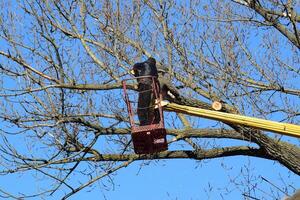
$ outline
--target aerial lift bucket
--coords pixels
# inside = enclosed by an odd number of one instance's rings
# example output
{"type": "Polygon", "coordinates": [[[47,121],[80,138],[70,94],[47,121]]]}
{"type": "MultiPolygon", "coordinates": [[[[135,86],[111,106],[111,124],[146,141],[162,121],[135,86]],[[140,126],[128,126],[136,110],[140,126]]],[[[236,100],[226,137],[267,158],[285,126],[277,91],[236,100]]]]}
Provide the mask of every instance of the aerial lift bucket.
{"type": "Polygon", "coordinates": [[[135,153],[140,154],[150,154],[167,150],[168,146],[166,138],[166,130],[164,126],[163,110],[160,104],[162,100],[162,96],[159,87],[159,83],[156,77],[152,76],[142,76],[144,77],[139,77],[128,79],[123,80],[122,82],[125,100],[127,106],[131,128],[131,132],[134,149],[135,153]],[[138,96],[144,92],[151,92],[153,104],[148,107],[150,108],[145,110],[153,112],[155,112],[159,119],[154,119],[155,116],[150,117],[146,125],[141,125],[137,118],[138,114],[137,113],[139,108],[138,105],[138,96]],[[130,90],[130,95],[127,89],[127,83],[135,79],[142,79],[144,78],[151,78],[152,81],[150,89],[146,91],[134,90],[130,90]]]}

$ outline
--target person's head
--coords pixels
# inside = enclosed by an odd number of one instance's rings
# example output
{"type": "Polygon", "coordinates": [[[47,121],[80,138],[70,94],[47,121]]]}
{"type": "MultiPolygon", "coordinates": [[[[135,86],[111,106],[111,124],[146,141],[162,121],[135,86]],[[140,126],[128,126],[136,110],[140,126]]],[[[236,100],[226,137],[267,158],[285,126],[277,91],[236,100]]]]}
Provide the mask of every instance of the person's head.
{"type": "Polygon", "coordinates": [[[134,64],[133,69],[132,67],[131,74],[132,74],[136,77],[145,76],[158,76],[158,74],[156,66],[156,60],[154,58],[150,57],[147,60],[141,63],[138,63],[134,64]]]}

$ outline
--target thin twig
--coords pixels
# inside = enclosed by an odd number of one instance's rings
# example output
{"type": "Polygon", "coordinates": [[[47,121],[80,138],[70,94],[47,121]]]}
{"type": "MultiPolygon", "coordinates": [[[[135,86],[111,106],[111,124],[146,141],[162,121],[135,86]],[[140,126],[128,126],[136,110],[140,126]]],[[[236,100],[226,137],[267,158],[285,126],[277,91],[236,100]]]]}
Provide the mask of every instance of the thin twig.
{"type": "Polygon", "coordinates": [[[109,170],[98,176],[86,183],[77,188],[63,197],[62,200],[68,199],[71,196],[75,194],[81,190],[97,181],[106,176],[124,167],[126,167],[135,160],[131,159],[118,166],[110,170],[109,170]]]}

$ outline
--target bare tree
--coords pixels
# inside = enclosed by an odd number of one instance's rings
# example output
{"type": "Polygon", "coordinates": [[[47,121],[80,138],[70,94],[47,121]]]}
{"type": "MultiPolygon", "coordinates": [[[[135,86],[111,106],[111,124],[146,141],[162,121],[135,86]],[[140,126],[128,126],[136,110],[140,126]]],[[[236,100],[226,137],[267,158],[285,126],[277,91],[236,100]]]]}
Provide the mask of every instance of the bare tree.
{"type": "MultiPolygon", "coordinates": [[[[284,1],[270,0],[266,1],[250,0],[192,1],[188,3],[173,1],[144,1],[136,0],[131,2],[106,0],[98,1],[91,0],[85,1],[81,0],[69,1],[20,0],[16,5],[9,1],[1,1],[0,36],[0,79],[1,159],[1,175],[34,171],[48,178],[52,186],[35,195],[50,195],[59,190],[67,191],[64,200],[97,181],[138,160],[170,159],[181,158],[200,160],[240,155],[255,157],[276,161],[296,175],[300,174],[300,155],[299,142],[278,135],[231,124],[227,125],[219,124],[215,127],[199,128],[197,119],[180,114],[167,118],[169,143],[185,142],[192,150],[167,151],[152,155],[137,155],[133,153],[127,114],[122,95],[121,80],[129,76],[128,72],[133,64],[151,56],[157,59],[159,68],[165,68],[166,74],[162,79],[177,88],[179,95],[171,101],[176,103],[210,109],[212,101],[220,101],[225,105],[222,111],[279,120],[292,123],[299,123],[299,101],[300,91],[298,85],[300,73],[299,6],[299,1],[284,1]],[[230,139],[240,141],[242,145],[226,147],[207,147],[200,142],[199,138],[230,139]],[[70,177],[79,173],[85,182],[75,187],[70,185],[70,177]],[[15,143],[16,138],[25,142],[21,145],[15,143]]],[[[20,197],[0,189],[2,196],[13,198],[20,197]]]]}

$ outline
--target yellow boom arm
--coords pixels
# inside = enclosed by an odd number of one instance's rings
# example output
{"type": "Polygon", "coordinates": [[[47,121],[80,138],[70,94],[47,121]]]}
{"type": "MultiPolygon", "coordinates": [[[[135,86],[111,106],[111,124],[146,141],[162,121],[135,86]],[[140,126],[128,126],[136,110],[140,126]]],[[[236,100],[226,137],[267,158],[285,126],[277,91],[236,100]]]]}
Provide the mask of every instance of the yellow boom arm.
{"type": "Polygon", "coordinates": [[[225,113],[223,112],[215,111],[187,106],[177,104],[173,103],[169,103],[163,107],[165,108],[163,109],[167,110],[186,114],[201,117],[220,121],[235,124],[242,125],[267,131],[275,132],[284,135],[300,138],[300,126],[298,125],[283,123],[267,120],[257,118],[253,117],[249,117],[236,114],[225,113]]]}

